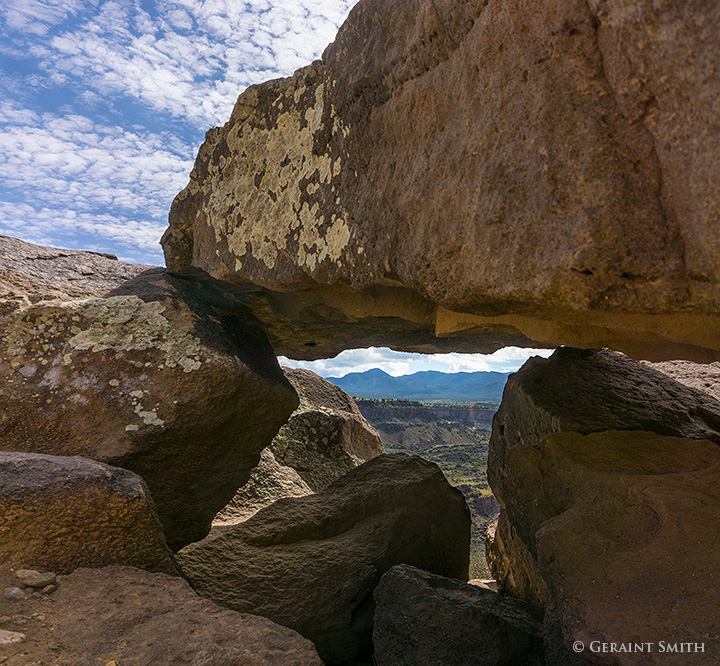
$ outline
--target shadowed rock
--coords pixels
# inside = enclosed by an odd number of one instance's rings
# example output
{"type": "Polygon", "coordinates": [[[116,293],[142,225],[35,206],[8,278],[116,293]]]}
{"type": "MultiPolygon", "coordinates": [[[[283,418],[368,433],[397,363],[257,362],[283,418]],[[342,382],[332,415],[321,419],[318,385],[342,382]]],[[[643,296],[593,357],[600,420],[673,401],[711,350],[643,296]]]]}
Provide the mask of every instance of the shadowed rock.
{"type": "Polygon", "coordinates": [[[276,624],[265,618],[226,610],[198,597],[185,581],[160,574],[151,574],[128,567],[107,567],[102,569],[81,569],[69,576],[59,578],[59,589],[53,596],[54,603],[37,607],[44,615],[44,625],[52,629],[51,637],[56,649],[48,649],[42,657],[61,666],[93,666],[115,662],[124,666],[146,666],[150,664],[184,666],[322,666],[312,643],[291,630],[276,624]]]}
{"type": "Polygon", "coordinates": [[[372,593],[382,574],[397,563],[408,563],[439,574],[468,580],[470,515],[461,493],[450,486],[437,466],[412,455],[396,454],[379,456],[354,469],[321,492],[306,497],[280,499],[241,524],[215,528],[204,541],[187,546],[177,556],[181,569],[201,595],[235,610],[260,614],[297,631],[317,644],[319,655],[328,664],[338,664],[369,656],[374,607],[372,593]]]}
{"type": "Polygon", "coordinates": [[[170,545],[176,549],[207,534],[213,516],[230,500],[258,461],[260,453],[297,405],[297,396],[282,374],[265,336],[248,312],[227,297],[216,293],[207,285],[169,277],[163,270],[123,264],[104,255],[43,248],[2,237],[0,249],[14,260],[0,268],[7,289],[0,299],[7,306],[0,311],[0,446],[1,450],[82,456],[129,469],[141,475],[150,489],[170,545]]]}
{"type": "Polygon", "coordinates": [[[720,495],[717,482],[720,467],[720,401],[690,386],[691,365],[683,365],[684,384],[650,367],[605,350],[558,349],[549,359],[531,359],[510,379],[494,423],[489,456],[489,479],[502,507],[496,540],[489,546],[491,570],[509,592],[535,601],[545,587],[546,606],[545,625],[548,664],[636,664],[637,654],[577,654],[572,649],[573,642],[697,642],[705,644],[704,652],[669,655],[657,649],[643,655],[644,663],[702,666],[720,659],[720,620],[714,611],[720,586],[717,575],[720,565],[717,549],[706,546],[720,537],[720,495]]]}
{"type": "Polygon", "coordinates": [[[260,464],[253,470],[247,483],[240,488],[231,501],[215,519],[213,524],[228,524],[240,522],[281,497],[300,497],[326,488],[330,483],[357,466],[385,452],[380,436],[361,414],[353,399],[338,387],[309,370],[283,368],[283,372],[297,392],[300,404],[288,421],[280,430],[269,447],[262,452],[260,464]]]}
{"type": "Polygon", "coordinates": [[[544,665],[543,650],[543,613],[541,609],[489,590],[432,574],[407,565],[399,565],[385,573],[374,593],[376,608],[373,634],[374,662],[378,666],[474,666],[544,665]]]}

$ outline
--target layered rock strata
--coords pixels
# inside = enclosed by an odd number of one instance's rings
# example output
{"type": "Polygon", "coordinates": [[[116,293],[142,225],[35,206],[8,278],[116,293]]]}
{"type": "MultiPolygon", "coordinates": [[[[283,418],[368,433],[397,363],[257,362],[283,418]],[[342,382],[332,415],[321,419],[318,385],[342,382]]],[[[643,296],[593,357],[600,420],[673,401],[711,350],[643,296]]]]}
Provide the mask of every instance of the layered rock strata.
{"type": "MultiPolygon", "coordinates": [[[[177,574],[155,508],[145,484],[139,476],[129,471],[79,457],[62,457],[34,454],[0,452],[0,508],[3,536],[0,540],[0,567],[24,569],[40,568],[65,573],[80,567],[99,567],[111,564],[125,564],[153,571],[177,574]]],[[[34,586],[42,588],[55,581],[41,582],[34,586]]]]}
{"type": "Polygon", "coordinates": [[[510,379],[494,423],[488,467],[489,480],[503,508],[495,541],[489,546],[491,570],[508,592],[532,601],[545,595],[545,623],[548,664],[636,664],[637,655],[576,653],[572,643],[653,643],[656,649],[643,655],[644,664],[703,665],[720,659],[720,621],[715,611],[720,585],[717,573],[720,563],[717,550],[706,546],[719,536],[720,495],[717,482],[720,471],[720,402],[710,395],[671,379],[668,375],[611,351],[561,348],[549,359],[532,358],[510,379]],[[703,652],[670,655],[660,651],[659,640],[669,643],[703,643],[703,652]]]}
{"type": "Polygon", "coordinates": [[[263,450],[297,405],[295,392],[284,377],[266,337],[250,315],[227,296],[213,292],[210,286],[170,277],[162,269],[124,264],[106,255],[46,248],[0,237],[2,286],[0,314],[0,449],[66,456],[78,455],[132,470],[140,475],[148,485],[171,547],[176,549],[207,534],[212,519],[247,479],[263,450]]]}
{"type": "Polygon", "coordinates": [[[379,456],[354,469],[321,492],[307,497],[280,499],[241,524],[215,528],[203,542],[189,545],[177,554],[178,564],[200,594],[234,610],[262,615],[295,630],[315,643],[325,664],[340,664],[370,656],[374,605],[372,593],[383,573],[396,564],[408,563],[440,575],[468,580],[470,515],[462,493],[449,485],[437,466],[412,455],[396,454],[379,456]]]}
{"type": "Polygon", "coordinates": [[[178,275],[201,271],[241,290],[266,326],[277,350],[298,357],[315,358],[381,342],[406,349],[491,351],[506,344],[605,346],[653,360],[682,357],[709,362],[720,355],[720,246],[717,241],[720,139],[714,102],[720,89],[718,30],[720,8],[712,2],[636,4],[627,0],[547,0],[526,4],[487,0],[362,1],[358,3],[321,59],[286,78],[252,86],[239,97],[228,123],[207,133],[187,187],[174,201],[163,242],[168,268],[178,275]]]}

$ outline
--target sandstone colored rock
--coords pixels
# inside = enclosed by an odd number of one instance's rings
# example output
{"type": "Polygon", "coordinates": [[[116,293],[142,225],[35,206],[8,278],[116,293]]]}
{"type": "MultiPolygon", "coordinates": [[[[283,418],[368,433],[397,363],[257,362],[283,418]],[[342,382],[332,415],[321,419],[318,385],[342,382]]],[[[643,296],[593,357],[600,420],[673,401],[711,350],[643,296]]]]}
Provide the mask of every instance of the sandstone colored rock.
{"type": "Polygon", "coordinates": [[[241,524],[215,528],[204,541],[186,547],[176,555],[183,572],[200,594],[232,609],[262,615],[291,628],[313,641],[325,664],[340,664],[370,655],[374,603],[371,595],[382,574],[395,564],[408,563],[442,575],[468,580],[470,515],[461,493],[449,485],[437,466],[412,455],[397,454],[379,456],[354,469],[321,492],[305,497],[280,499],[241,524]]]}
{"type": "Polygon", "coordinates": [[[297,392],[300,404],[280,430],[269,447],[262,452],[260,464],[252,471],[249,481],[239,489],[232,500],[214,520],[214,524],[228,524],[240,522],[281,497],[299,497],[324,489],[332,482],[355,467],[385,452],[380,436],[361,414],[353,399],[338,387],[309,370],[283,368],[283,372],[297,392]]]}
{"type": "Polygon", "coordinates": [[[43,248],[2,237],[0,272],[5,285],[15,285],[0,297],[7,306],[0,313],[0,449],[69,456],[79,455],[129,469],[141,475],[150,489],[170,545],[176,549],[207,534],[212,519],[248,478],[261,453],[298,403],[294,392],[281,372],[265,336],[250,316],[226,296],[214,294],[209,285],[171,278],[160,268],[128,266],[102,255],[43,248]]]}
{"type": "Polygon", "coordinates": [[[643,658],[647,664],[700,665],[717,661],[720,649],[718,616],[711,609],[720,589],[717,572],[720,561],[715,549],[706,547],[717,534],[720,503],[716,480],[720,465],[720,401],[690,386],[688,365],[684,384],[653,368],[606,350],[581,350],[563,348],[548,359],[531,359],[509,380],[492,431],[488,471],[490,482],[503,507],[495,540],[489,547],[492,573],[510,572],[505,589],[528,600],[545,586],[547,664],[635,664],[638,655],[579,655],[572,650],[572,642],[694,642],[682,636],[701,636],[705,653],[669,655],[656,650],[643,658]]]}
{"type": "Polygon", "coordinates": [[[720,210],[720,140],[714,103],[720,89],[716,32],[720,9],[714,2],[638,4],[629,0],[550,0],[521,4],[490,0],[361,1],[319,60],[286,78],[252,86],[239,97],[228,123],[207,133],[186,189],[175,198],[163,244],[169,270],[182,275],[200,269],[230,285],[240,283],[248,302],[267,326],[276,351],[314,359],[348,348],[383,343],[407,349],[489,351],[508,344],[587,347],[606,346],[652,360],[683,357],[709,362],[720,355],[720,246],[716,240],[720,210]]]}
{"type": "Polygon", "coordinates": [[[4,568],[18,568],[16,575],[25,586],[44,587],[54,582],[55,574],[36,571],[69,572],[79,567],[97,567],[112,564],[125,564],[153,571],[177,574],[153,503],[145,484],[139,476],[129,471],[79,457],[60,457],[48,455],[0,452],[0,514],[2,518],[3,537],[0,541],[0,566],[4,568]]]}
{"type": "Polygon", "coordinates": [[[321,490],[356,466],[384,453],[384,448],[379,434],[362,415],[354,400],[343,390],[309,370],[284,368],[284,373],[298,394],[300,402],[299,406],[275,437],[270,448],[280,463],[295,468],[306,483],[315,491],[321,490]]]}
{"type": "Polygon", "coordinates": [[[376,608],[373,634],[374,662],[378,666],[505,666],[512,664],[544,666],[543,649],[543,611],[522,601],[452,579],[439,576],[405,565],[398,565],[384,574],[374,593],[376,608]]]}
{"type": "Polygon", "coordinates": [[[549,664],[567,666],[590,663],[606,666],[630,666],[638,663],[638,654],[592,655],[579,660],[571,648],[573,641],[633,643],[648,635],[664,637],[645,640],[656,644],[652,653],[641,656],[647,665],[702,666],[720,661],[720,617],[716,611],[720,584],[720,555],[712,545],[720,536],[720,492],[717,481],[720,470],[720,447],[714,442],[664,436],[646,432],[610,431],[589,434],[559,433],[545,437],[540,475],[542,494],[555,493],[565,510],[542,523],[537,532],[538,567],[547,584],[546,637],[549,664]],[[662,653],[659,641],[669,644],[703,644],[702,651],[680,648],[677,654],[662,653]]]}
{"type": "Polygon", "coordinates": [[[278,463],[269,446],[261,452],[259,464],[252,471],[249,479],[235,494],[233,498],[226,507],[218,513],[213,521],[213,526],[235,524],[246,520],[263,508],[283,497],[302,497],[313,493],[312,489],[303,480],[295,469],[278,463]]]}
{"type": "Polygon", "coordinates": [[[60,580],[60,587],[53,597],[54,603],[41,605],[45,625],[52,629],[52,638],[57,648],[46,652],[47,663],[57,663],[61,666],[93,666],[115,662],[124,666],[147,666],[151,664],[170,664],[177,666],[323,666],[312,644],[293,631],[261,617],[229,611],[201,598],[182,579],[144,572],[130,567],[106,567],[101,569],[81,569],[60,580]]]}
{"type": "Polygon", "coordinates": [[[486,533],[486,558],[489,569],[502,591],[509,590],[513,595],[534,605],[543,606],[546,600],[546,584],[539,572],[536,561],[522,540],[518,538],[514,528],[510,523],[505,512],[501,512],[499,518],[488,527],[486,533]]]}

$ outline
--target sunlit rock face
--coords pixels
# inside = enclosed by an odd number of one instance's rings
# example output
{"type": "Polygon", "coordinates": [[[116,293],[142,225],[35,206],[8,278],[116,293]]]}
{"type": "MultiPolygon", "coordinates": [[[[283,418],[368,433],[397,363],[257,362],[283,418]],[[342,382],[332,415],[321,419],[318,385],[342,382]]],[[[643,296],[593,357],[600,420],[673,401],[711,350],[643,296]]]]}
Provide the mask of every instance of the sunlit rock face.
{"type": "Polygon", "coordinates": [[[2,237],[0,247],[0,450],[84,457],[132,470],[141,476],[149,488],[170,546],[175,549],[206,536],[212,519],[247,479],[264,449],[297,405],[297,396],[280,369],[265,336],[249,314],[201,285],[168,276],[162,268],[124,264],[107,255],[45,248],[2,237]]]}
{"type": "Polygon", "coordinates": [[[209,131],[186,189],[176,197],[163,243],[169,270],[180,275],[200,270],[242,291],[266,326],[277,352],[313,359],[347,347],[383,343],[406,349],[491,351],[506,344],[606,346],[652,360],[677,357],[706,361],[719,358],[720,246],[717,233],[720,210],[720,139],[714,106],[720,87],[716,30],[720,8],[712,3],[637,3],[621,0],[544,0],[534,3],[475,0],[361,1],[321,59],[290,77],[251,87],[240,96],[227,125],[209,131]]]}

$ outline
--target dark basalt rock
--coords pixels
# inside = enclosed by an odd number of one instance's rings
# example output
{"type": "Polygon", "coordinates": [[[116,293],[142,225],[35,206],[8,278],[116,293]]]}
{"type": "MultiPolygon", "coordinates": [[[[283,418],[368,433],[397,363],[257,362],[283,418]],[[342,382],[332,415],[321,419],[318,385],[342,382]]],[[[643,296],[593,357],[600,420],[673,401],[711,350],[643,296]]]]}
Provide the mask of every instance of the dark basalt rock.
{"type": "Polygon", "coordinates": [[[407,565],[398,565],[385,573],[374,593],[376,608],[373,635],[374,663],[381,666],[475,666],[544,665],[543,646],[543,610],[511,597],[504,597],[492,591],[432,574],[407,565]]]}

